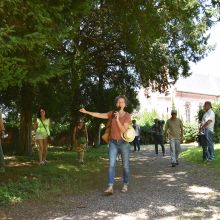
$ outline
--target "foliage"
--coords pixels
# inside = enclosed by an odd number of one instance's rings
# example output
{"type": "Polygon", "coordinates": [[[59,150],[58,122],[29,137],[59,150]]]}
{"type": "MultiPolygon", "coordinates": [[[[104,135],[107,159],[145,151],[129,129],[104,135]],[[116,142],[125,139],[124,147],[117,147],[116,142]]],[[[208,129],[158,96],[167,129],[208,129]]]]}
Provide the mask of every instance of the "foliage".
{"type": "Polygon", "coordinates": [[[189,76],[189,61],[196,62],[203,58],[209,49],[207,42],[208,37],[205,33],[213,22],[211,20],[214,16],[218,17],[218,14],[215,14],[217,7],[202,1],[159,1],[144,1],[140,0],[134,1],[106,1],[106,8],[109,4],[114,17],[118,20],[117,25],[121,28],[126,44],[126,50],[128,54],[133,59],[134,69],[140,76],[143,87],[150,87],[155,90],[164,91],[170,83],[174,82],[178,79],[179,75],[185,76],[189,76]]]}
{"type": "Polygon", "coordinates": [[[187,149],[186,151],[182,152],[180,156],[185,159],[192,162],[201,165],[199,166],[203,166],[209,169],[212,168],[214,168],[220,170],[220,145],[218,144],[219,145],[215,145],[215,160],[210,163],[204,163],[202,159],[202,148],[200,147],[192,147],[187,149]]]}
{"type": "Polygon", "coordinates": [[[53,123],[52,121],[51,126],[51,134],[54,135],[55,135],[68,132],[69,130],[69,125],[68,123],[64,123],[62,124],[57,122],[55,123],[56,122],[53,123]]]}
{"type": "Polygon", "coordinates": [[[187,143],[193,142],[195,141],[198,134],[198,124],[194,123],[193,124],[191,123],[187,123],[185,124],[184,125],[184,142],[187,143]]]}
{"type": "Polygon", "coordinates": [[[141,131],[141,144],[150,144],[154,143],[154,140],[151,129],[151,125],[150,127],[147,123],[145,126],[142,126],[140,127],[141,131]]]}
{"type": "Polygon", "coordinates": [[[220,142],[220,103],[214,103],[213,106],[213,110],[215,114],[215,120],[214,135],[214,140],[217,144],[218,143],[220,142]]]}
{"type": "Polygon", "coordinates": [[[26,199],[30,199],[32,194],[35,194],[40,190],[41,184],[40,184],[38,179],[28,180],[27,177],[22,177],[18,182],[14,182],[10,181],[0,186],[0,206],[5,205],[9,203],[18,203],[26,199]]]}
{"type": "Polygon", "coordinates": [[[140,113],[136,115],[134,115],[135,120],[136,118],[137,124],[139,124],[141,126],[146,126],[144,125],[152,126],[154,122],[154,119],[158,117],[158,112],[157,114],[156,110],[151,110],[153,111],[140,113]]]}
{"type": "Polygon", "coordinates": [[[65,196],[65,194],[76,194],[80,192],[86,192],[95,187],[102,187],[103,181],[100,181],[100,178],[104,179],[107,168],[106,160],[103,159],[107,157],[107,150],[103,145],[100,149],[90,148],[88,149],[85,156],[86,164],[82,166],[77,161],[77,156],[76,152],[65,152],[62,148],[56,147],[50,148],[48,156],[49,164],[46,166],[39,166],[36,162],[38,157],[37,152],[31,157],[10,157],[7,162],[15,165],[8,167],[0,184],[0,206],[7,205],[15,203],[19,203],[25,200],[37,198],[42,200],[47,200],[49,197],[53,199],[57,196],[65,196]],[[99,178],[91,178],[95,175],[101,177],[99,178]],[[16,166],[19,162],[23,166],[16,166]]]}
{"type": "Polygon", "coordinates": [[[200,109],[197,114],[197,119],[199,123],[201,123],[203,115],[204,115],[205,111],[204,109],[200,109]]]}
{"type": "Polygon", "coordinates": [[[150,112],[146,112],[135,115],[134,117],[136,120],[138,125],[140,125],[141,131],[141,144],[146,144],[153,143],[153,138],[151,130],[151,128],[154,122],[154,119],[157,118],[158,114],[157,114],[156,110],[154,110],[150,112]]]}
{"type": "Polygon", "coordinates": [[[67,37],[70,22],[72,21],[72,29],[79,27],[79,18],[77,21],[77,15],[82,15],[87,7],[89,1],[63,1],[61,0],[55,3],[51,1],[19,1],[15,0],[11,1],[7,0],[2,0],[0,6],[1,19],[0,23],[1,27],[0,44],[1,45],[0,52],[0,70],[1,76],[0,85],[0,89],[5,89],[9,86],[13,86],[17,85],[21,86],[25,83],[31,83],[44,82],[55,75],[59,75],[62,73],[62,69],[60,65],[63,61],[60,59],[53,63],[47,51],[57,47],[60,41],[62,42],[65,37],[67,37]],[[62,19],[66,16],[66,20],[62,19]]]}

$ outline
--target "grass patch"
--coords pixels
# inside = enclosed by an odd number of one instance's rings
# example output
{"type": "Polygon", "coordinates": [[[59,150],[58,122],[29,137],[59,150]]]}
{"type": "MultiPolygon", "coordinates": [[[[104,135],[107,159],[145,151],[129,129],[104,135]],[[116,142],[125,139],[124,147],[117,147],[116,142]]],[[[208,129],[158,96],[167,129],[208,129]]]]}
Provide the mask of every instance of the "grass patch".
{"type": "Polygon", "coordinates": [[[199,164],[206,167],[212,167],[220,170],[220,144],[215,144],[214,149],[215,147],[215,160],[211,162],[203,162],[202,159],[202,148],[200,147],[191,147],[189,148],[185,151],[181,153],[181,157],[188,161],[190,161],[194,163],[199,164]]]}
{"type": "Polygon", "coordinates": [[[85,160],[86,161],[85,165],[80,165],[77,161],[77,153],[64,151],[62,148],[53,147],[49,149],[48,156],[49,165],[43,166],[38,166],[38,158],[37,151],[34,152],[33,156],[29,157],[23,157],[19,156],[7,157],[6,163],[7,161],[6,173],[0,175],[0,206],[5,206],[14,203],[21,202],[25,200],[34,198],[39,199],[37,198],[43,199],[44,198],[48,199],[48,194],[50,198],[68,194],[75,194],[102,187],[103,183],[100,179],[105,181],[107,165],[107,149],[105,145],[99,148],[89,148],[86,153],[85,160]]]}

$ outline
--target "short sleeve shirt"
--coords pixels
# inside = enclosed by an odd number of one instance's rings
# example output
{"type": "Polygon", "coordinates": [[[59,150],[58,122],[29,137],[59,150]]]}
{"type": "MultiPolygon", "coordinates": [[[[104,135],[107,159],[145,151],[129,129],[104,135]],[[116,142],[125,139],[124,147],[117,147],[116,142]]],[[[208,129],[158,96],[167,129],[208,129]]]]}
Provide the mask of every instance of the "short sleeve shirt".
{"type": "Polygon", "coordinates": [[[169,138],[173,138],[180,139],[182,136],[183,125],[181,120],[178,118],[174,119],[176,120],[172,119],[168,119],[165,125],[165,131],[168,132],[168,136],[169,138]]]}
{"type": "MultiPolygon", "coordinates": [[[[108,117],[111,121],[112,118],[111,124],[111,128],[110,139],[117,140],[122,140],[120,128],[118,127],[116,119],[113,117],[112,116],[113,112],[111,111],[112,112],[108,112],[108,117]]],[[[126,112],[122,117],[119,117],[119,120],[122,125],[124,125],[126,123],[130,124],[131,122],[131,116],[130,114],[126,112]]]]}
{"type": "Polygon", "coordinates": [[[204,125],[207,121],[211,120],[211,122],[208,126],[207,128],[211,131],[214,132],[215,117],[215,115],[212,109],[209,109],[203,116],[202,121],[202,125],[204,125]]]}

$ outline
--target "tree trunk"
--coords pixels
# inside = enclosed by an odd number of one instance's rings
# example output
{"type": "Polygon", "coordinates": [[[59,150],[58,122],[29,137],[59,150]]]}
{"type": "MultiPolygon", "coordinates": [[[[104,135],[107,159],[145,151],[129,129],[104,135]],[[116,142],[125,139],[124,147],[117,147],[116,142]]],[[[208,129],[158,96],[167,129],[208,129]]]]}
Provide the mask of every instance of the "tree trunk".
{"type": "Polygon", "coordinates": [[[95,119],[94,121],[93,119],[93,123],[92,121],[93,125],[91,131],[92,132],[88,135],[91,137],[92,144],[94,147],[98,147],[100,144],[100,121],[99,119],[95,119]]]}
{"type": "Polygon", "coordinates": [[[21,101],[20,120],[19,139],[19,143],[17,151],[17,154],[22,155],[31,155],[32,153],[32,118],[33,98],[33,89],[31,86],[27,85],[23,85],[22,89],[21,90],[21,101]]]}

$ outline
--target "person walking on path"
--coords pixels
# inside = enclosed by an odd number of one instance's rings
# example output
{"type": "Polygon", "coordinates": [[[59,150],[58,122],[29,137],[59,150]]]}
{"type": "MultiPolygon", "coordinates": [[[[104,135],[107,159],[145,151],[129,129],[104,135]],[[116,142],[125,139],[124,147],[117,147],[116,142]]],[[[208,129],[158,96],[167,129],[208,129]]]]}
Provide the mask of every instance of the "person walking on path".
{"type": "Polygon", "coordinates": [[[34,124],[33,126],[36,131],[35,135],[35,139],[38,145],[39,149],[39,164],[41,165],[45,165],[49,162],[46,159],[47,155],[48,143],[48,138],[50,135],[50,120],[47,116],[46,112],[44,109],[40,109],[38,113],[37,120],[34,124]]]}
{"type": "Polygon", "coordinates": [[[133,127],[135,131],[135,138],[133,142],[134,150],[135,152],[138,148],[138,151],[140,151],[140,126],[136,124],[136,120],[132,120],[133,127]]]}
{"type": "Polygon", "coordinates": [[[121,191],[122,192],[127,192],[128,188],[129,176],[129,151],[130,151],[129,147],[130,147],[129,143],[125,141],[122,137],[122,134],[126,132],[129,127],[129,125],[131,122],[131,115],[127,112],[124,111],[125,106],[126,108],[127,102],[127,98],[124,96],[119,96],[115,98],[115,102],[117,110],[118,111],[111,111],[107,113],[102,113],[92,112],[88,111],[83,108],[79,110],[82,113],[90,115],[94,117],[111,120],[110,136],[109,149],[109,159],[108,182],[108,187],[105,191],[106,195],[110,195],[113,194],[113,189],[115,174],[116,160],[118,153],[120,153],[122,157],[123,173],[123,185],[121,191]]]}
{"type": "Polygon", "coordinates": [[[209,161],[213,161],[214,159],[214,146],[213,142],[214,130],[215,118],[215,114],[212,109],[212,106],[210,101],[206,101],[204,104],[204,110],[206,111],[202,118],[202,120],[200,128],[200,132],[204,133],[204,134],[206,138],[206,145],[204,151],[205,157],[204,159],[209,161]]]}
{"type": "Polygon", "coordinates": [[[5,171],[5,163],[3,151],[1,143],[1,139],[4,134],[5,134],[5,130],[2,117],[2,112],[0,112],[0,173],[4,173],[5,171]]]}
{"type": "Polygon", "coordinates": [[[79,163],[83,164],[84,162],[84,156],[87,144],[88,144],[88,136],[87,129],[85,123],[83,119],[79,119],[77,122],[76,126],[74,127],[73,134],[73,142],[76,149],[76,151],[78,154],[79,163]]]}
{"type": "Polygon", "coordinates": [[[164,121],[160,121],[159,119],[154,119],[154,124],[151,128],[152,133],[153,133],[155,148],[155,154],[158,155],[158,145],[161,145],[162,151],[163,156],[165,156],[165,151],[163,133],[163,129],[164,121]]]}
{"type": "Polygon", "coordinates": [[[182,143],[183,139],[183,125],[182,121],[178,118],[177,117],[177,112],[176,110],[172,110],[171,113],[171,118],[167,120],[166,124],[165,125],[165,129],[164,133],[166,137],[168,136],[170,142],[171,160],[172,167],[174,167],[179,164],[178,157],[181,150],[180,144],[182,143]]]}

